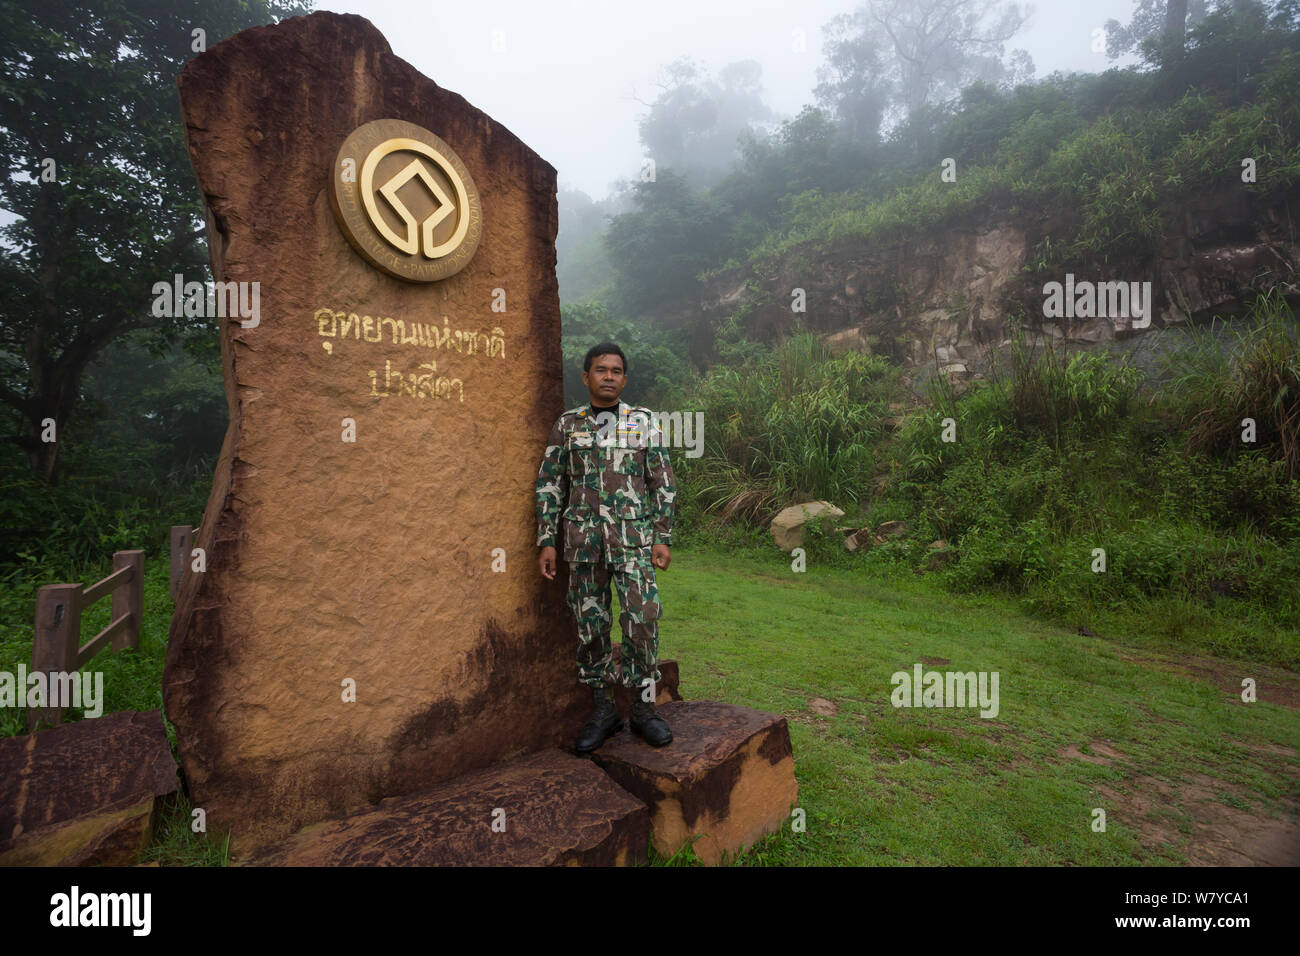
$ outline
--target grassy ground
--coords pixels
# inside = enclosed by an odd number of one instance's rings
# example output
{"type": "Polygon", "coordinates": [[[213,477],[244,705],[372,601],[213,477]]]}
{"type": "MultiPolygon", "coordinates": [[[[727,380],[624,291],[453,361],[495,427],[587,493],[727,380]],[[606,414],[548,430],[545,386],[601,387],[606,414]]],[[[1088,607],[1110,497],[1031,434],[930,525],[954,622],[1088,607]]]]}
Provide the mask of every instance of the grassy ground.
{"type": "MultiPolygon", "coordinates": [[[[103,714],[126,710],[148,710],[162,707],[161,675],[173,607],[169,592],[167,556],[148,553],[145,558],[144,604],[145,610],[139,646],[135,653],[100,652],[83,670],[104,672],[103,714]]],[[[48,575],[5,584],[0,590],[0,670],[14,673],[20,661],[31,668],[35,602],[38,589],[47,584],[77,581],[90,585],[112,571],[111,563],[101,568],[88,568],[69,576],[48,575]]],[[[85,644],[111,622],[111,599],[103,598],[82,614],[81,643],[85,644]]],[[[26,733],[26,708],[0,708],[0,737],[26,733]]],[[[81,719],[82,709],[68,708],[67,718],[81,719]]]]}
{"type": "Polygon", "coordinates": [[[859,570],[811,568],[793,573],[787,559],[676,549],[672,568],[659,576],[665,615],[661,628],[661,656],[679,661],[683,697],[744,704],[789,718],[806,832],[773,834],[739,859],[749,865],[1121,865],[1189,862],[1201,821],[1224,817],[1203,800],[1276,828],[1294,825],[1300,775],[1300,713],[1270,701],[1270,691],[1295,676],[1269,670],[1264,677],[1247,662],[1212,661],[1219,686],[1168,669],[1178,654],[1156,654],[1150,633],[1087,638],[1024,616],[1005,598],[952,596],[923,576],[868,577],[859,570]],[[938,670],[999,672],[999,711],[996,718],[981,718],[975,709],[893,708],[890,675],[919,663],[938,670]],[[1259,681],[1260,701],[1248,705],[1222,683],[1238,675],[1259,681]],[[1093,832],[1094,809],[1106,810],[1106,832],[1093,832]]]}
{"type": "MultiPolygon", "coordinates": [[[[861,569],[810,567],[796,574],[776,551],[748,554],[679,547],[660,584],[666,616],[661,627],[661,655],[679,661],[684,698],[726,700],[788,717],[807,832],[774,834],[740,857],[741,865],[1054,864],[1097,865],[1199,862],[1195,841],[1210,802],[1229,815],[1281,826],[1300,796],[1300,713],[1272,701],[1295,684],[1295,674],[1219,658],[1183,658],[1158,631],[1103,632],[1105,637],[1084,637],[1026,616],[1008,598],[951,596],[933,578],[905,573],[877,577],[861,569]],[[986,720],[973,709],[894,709],[890,676],[919,662],[928,670],[999,672],[999,714],[986,720]],[[1244,704],[1234,687],[1251,675],[1259,682],[1259,703],[1244,704]],[[1107,810],[1106,832],[1092,831],[1094,807],[1107,810]],[[1189,659],[1196,677],[1172,670],[1189,659]]],[[[106,710],[159,708],[162,661],[171,610],[163,560],[146,561],[146,623],[138,654],[101,654],[93,668],[105,671],[106,710]]],[[[220,865],[226,861],[225,834],[193,835],[189,807],[182,799],[164,809],[147,859],[173,865],[220,865]]],[[[35,597],[26,586],[4,595],[6,628],[0,632],[0,671],[30,659],[30,624],[14,608],[35,597]]],[[[86,616],[83,642],[109,621],[106,601],[86,616]]],[[[0,734],[23,733],[22,710],[0,710],[0,734]]],[[[657,864],[688,865],[694,860],[688,849],[669,860],[652,858],[657,864]]]]}

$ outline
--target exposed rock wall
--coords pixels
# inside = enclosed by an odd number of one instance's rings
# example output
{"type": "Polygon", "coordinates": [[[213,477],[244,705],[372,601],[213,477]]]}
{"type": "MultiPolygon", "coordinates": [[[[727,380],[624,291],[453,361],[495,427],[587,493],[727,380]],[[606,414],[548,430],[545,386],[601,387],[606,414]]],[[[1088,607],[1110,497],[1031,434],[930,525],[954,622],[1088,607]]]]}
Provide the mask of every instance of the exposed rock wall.
{"type": "Polygon", "coordinates": [[[1259,291],[1279,285],[1290,293],[1300,291],[1300,253],[1294,226],[1300,206],[1300,188],[1282,196],[1262,197],[1237,191],[1189,201],[1178,217],[1175,230],[1139,261],[1085,262],[1042,269],[1034,260],[1045,237],[1059,243],[1077,226],[1067,214],[1053,220],[1012,215],[998,207],[934,233],[882,242],[851,239],[797,246],[766,267],[766,278],[747,268],[729,271],[708,282],[699,301],[681,304],[660,319],[668,327],[692,326],[693,359],[709,360],[714,328],[728,316],[745,309],[744,328],[766,340],[792,328],[798,319],[837,347],[873,350],[911,366],[934,362],[939,367],[982,362],[992,348],[1006,345],[1006,317],[1021,312],[1042,335],[1060,343],[1087,345],[1143,333],[1106,318],[1052,320],[1043,316],[1043,283],[1063,280],[1067,272],[1088,281],[1151,281],[1155,306],[1149,332],[1177,325],[1200,312],[1232,308],[1259,291]],[[791,292],[797,287],[806,290],[807,314],[791,312],[791,292]]]}

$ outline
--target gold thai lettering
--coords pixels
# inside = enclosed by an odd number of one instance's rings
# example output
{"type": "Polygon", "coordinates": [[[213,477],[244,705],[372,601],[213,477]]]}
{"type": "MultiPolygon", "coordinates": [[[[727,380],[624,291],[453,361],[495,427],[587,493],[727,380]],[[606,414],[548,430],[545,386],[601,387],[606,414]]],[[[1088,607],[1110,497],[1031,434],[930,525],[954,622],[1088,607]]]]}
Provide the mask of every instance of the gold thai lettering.
{"type": "MultiPolygon", "coordinates": [[[[394,345],[433,350],[454,350],[462,354],[504,358],[506,350],[505,332],[499,327],[493,327],[489,334],[478,330],[453,328],[447,315],[442,316],[442,324],[406,320],[389,316],[372,316],[321,307],[313,312],[319,337],[343,339],[350,337],[355,340],[378,344],[390,341],[394,345]]],[[[337,354],[331,347],[330,354],[337,354]]]]}
{"type": "Polygon", "coordinates": [[[451,388],[454,386],[459,389],[459,401],[464,402],[463,382],[459,379],[448,379],[440,376],[435,383],[437,397],[451,399],[451,388]]]}
{"type": "Polygon", "coordinates": [[[415,371],[405,372],[393,368],[391,360],[386,360],[383,378],[385,386],[381,392],[378,387],[379,374],[377,369],[368,370],[371,384],[371,396],[380,398],[404,395],[416,398],[453,398],[453,388],[460,403],[464,401],[464,386],[460,378],[434,377],[437,367],[435,362],[420,363],[415,371]],[[430,370],[420,373],[420,369],[430,370]]]}
{"type": "Polygon", "coordinates": [[[338,322],[343,313],[334,311],[327,308],[321,308],[316,310],[315,317],[318,322],[318,331],[321,336],[336,337],[338,322]],[[326,330],[326,326],[327,320],[330,324],[328,333],[326,330]]]}

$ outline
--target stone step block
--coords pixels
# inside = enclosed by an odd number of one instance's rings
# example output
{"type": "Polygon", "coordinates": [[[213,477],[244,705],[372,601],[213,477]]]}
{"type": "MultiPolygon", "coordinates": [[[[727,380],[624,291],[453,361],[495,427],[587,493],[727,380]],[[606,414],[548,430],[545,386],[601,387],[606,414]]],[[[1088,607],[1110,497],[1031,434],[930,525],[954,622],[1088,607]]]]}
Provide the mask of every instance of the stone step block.
{"type": "Polygon", "coordinates": [[[619,786],[648,804],[655,851],[667,857],[692,840],[696,856],[708,865],[718,864],[767,833],[779,831],[798,799],[787,719],[742,706],[710,701],[677,701],[656,708],[672,730],[674,741],[660,748],[651,747],[625,727],[592,754],[594,760],[619,786]]]}
{"type": "Polygon", "coordinates": [[[515,758],[453,779],[421,793],[385,799],[370,808],[310,825],[285,841],[259,850],[240,863],[267,866],[476,866],[627,865],[646,862],[650,820],[645,804],[617,786],[591,762],[553,749],[515,758]]]}
{"type": "Polygon", "coordinates": [[[158,709],[145,712],[122,712],[75,722],[27,735],[0,739],[0,866],[130,865],[152,837],[155,810],[160,800],[178,791],[176,766],[158,709]]]}
{"type": "MultiPolygon", "coordinates": [[[[661,678],[656,687],[655,706],[682,699],[679,689],[679,673],[677,661],[671,660],[659,660],[658,665],[661,678]]],[[[619,684],[614,691],[615,700],[621,714],[627,714],[630,708],[632,690],[619,684]]],[[[620,660],[620,650],[616,647],[614,653],[616,661],[620,660]]]]}

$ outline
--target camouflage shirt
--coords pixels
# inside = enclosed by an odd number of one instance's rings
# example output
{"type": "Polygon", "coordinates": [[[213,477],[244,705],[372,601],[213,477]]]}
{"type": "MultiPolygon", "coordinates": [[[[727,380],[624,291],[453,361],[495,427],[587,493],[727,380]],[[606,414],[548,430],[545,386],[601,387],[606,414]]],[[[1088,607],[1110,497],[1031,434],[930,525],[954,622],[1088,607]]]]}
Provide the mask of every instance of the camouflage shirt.
{"type": "Polygon", "coordinates": [[[565,412],[554,425],[539,470],[536,488],[538,547],[559,546],[558,531],[563,526],[562,557],[568,562],[622,564],[648,559],[653,544],[670,544],[675,491],[673,471],[650,410],[619,402],[617,424],[610,412],[605,420],[592,415],[590,404],[565,412]]]}

